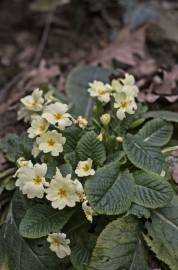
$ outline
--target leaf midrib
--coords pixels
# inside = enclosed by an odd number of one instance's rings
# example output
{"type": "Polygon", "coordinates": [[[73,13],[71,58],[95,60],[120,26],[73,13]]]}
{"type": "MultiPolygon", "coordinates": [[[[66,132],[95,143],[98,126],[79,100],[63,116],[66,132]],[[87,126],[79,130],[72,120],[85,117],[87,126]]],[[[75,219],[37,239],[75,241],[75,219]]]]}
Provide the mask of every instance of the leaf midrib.
{"type": "Polygon", "coordinates": [[[158,133],[161,131],[164,126],[164,124],[162,127],[158,129],[149,136],[148,136],[142,141],[147,142],[158,133]]]}
{"type": "Polygon", "coordinates": [[[167,218],[162,214],[160,212],[156,211],[155,210],[154,214],[169,225],[176,229],[178,232],[178,225],[175,224],[167,218]]]}

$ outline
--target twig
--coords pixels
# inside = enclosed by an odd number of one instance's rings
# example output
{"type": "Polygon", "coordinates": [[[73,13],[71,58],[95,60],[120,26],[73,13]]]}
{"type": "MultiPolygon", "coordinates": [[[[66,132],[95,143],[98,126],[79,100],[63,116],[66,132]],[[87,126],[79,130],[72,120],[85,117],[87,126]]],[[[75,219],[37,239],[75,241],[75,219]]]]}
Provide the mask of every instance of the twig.
{"type": "Polygon", "coordinates": [[[38,65],[40,61],[44,51],[46,45],[48,40],[49,33],[52,20],[53,16],[53,11],[50,11],[48,14],[45,24],[42,35],[40,43],[36,53],[34,61],[33,60],[32,66],[34,66],[38,65]]]}

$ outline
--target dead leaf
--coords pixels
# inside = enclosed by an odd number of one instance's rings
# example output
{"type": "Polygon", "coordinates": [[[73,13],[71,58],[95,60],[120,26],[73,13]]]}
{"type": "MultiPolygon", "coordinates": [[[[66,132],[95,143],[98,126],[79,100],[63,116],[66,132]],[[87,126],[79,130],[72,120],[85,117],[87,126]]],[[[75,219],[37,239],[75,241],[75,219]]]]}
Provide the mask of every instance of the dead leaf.
{"type": "Polygon", "coordinates": [[[139,100],[141,101],[145,101],[150,103],[154,103],[159,97],[163,98],[168,101],[168,102],[173,103],[178,100],[178,65],[174,65],[169,71],[166,67],[158,69],[158,70],[155,74],[151,79],[149,84],[147,81],[144,81],[145,85],[148,84],[146,88],[144,90],[144,84],[142,84],[143,91],[139,94],[139,100]]]}
{"type": "Polygon", "coordinates": [[[33,70],[29,73],[27,74],[26,79],[27,86],[25,87],[31,87],[38,86],[42,84],[46,84],[50,82],[51,80],[51,79],[55,78],[55,77],[60,75],[60,70],[58,65],[54,65],[47,67],[46,64],[45,60],[42,60],[40,63],[39,67],[33,70]]]}
{"type": "Polygon", "coordinates": [[[92,58],[91,62],[96,63],[100,63],[104,66],[110,66],[112,62],[113,58],[119,62],[126,64],[130,66],[135,66],[137,62],[137,58],[139,58],[143,59],[145,55],[144,47],[145,41],[145,31],[144,27],[136,31],[132,32],[130,28],[129,27],[125,27],[124,29],[118,32],[118,37],[113,44],[102,50],[98,53],[93,55],[91,58],[92,58]]]}

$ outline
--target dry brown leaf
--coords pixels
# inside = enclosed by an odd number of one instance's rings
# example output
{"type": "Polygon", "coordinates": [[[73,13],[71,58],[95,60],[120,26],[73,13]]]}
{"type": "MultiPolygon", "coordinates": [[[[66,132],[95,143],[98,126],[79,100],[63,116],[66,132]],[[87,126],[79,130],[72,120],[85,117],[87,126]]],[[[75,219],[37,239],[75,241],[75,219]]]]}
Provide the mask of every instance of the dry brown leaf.
{"type": "MultiPolygon", "coordinates": [[[[139,95],[139,100],[141,101],[145,101],[150,103],[154,103],[159,97],[161,97],[167,100],[168,102],[173,103],[177,101],[178,99],[178,65],[174,65],[170,71],[166,70],[166,68],[162,69],[158,69],[158,70],[151,80],[149,79],[150,81],[146,88],[139,95]]],[[[146,79],[140,86],[144,89],[144,83],[146,86],[147,82],[146,79]]]]}
{"type": "Polygon", "coordinates": [[[49,83],[51,79],[55,78],[55,77],[60,75],[60,70],[58,65],[53,65],[49,67],[46,66],[46,64],[45,60],[42,60],[40,63],[39,67],[33,70],[27,75],[26,80],[28,83],[28,87],[32,87],[42,85],[40,84],[45,84],[49,83]]]}
{"type": "Polygon", "coordinates": [[[102,63],[103,66],[110,66],[113,59],[117,60],[119,62],[126,64],[130,66],[135,66],[137,62],[137,58],[139,58],[143,59],[145,56],[145,31],[144,27],[136,31],[131,31],[129,27],[125,27],[123,30],[119,31],[118,36],[114,43],[113,43],[109,46],[98,53],[93,55],[92,58],[92,62],[97,63],[97,62],[102,63]]]}

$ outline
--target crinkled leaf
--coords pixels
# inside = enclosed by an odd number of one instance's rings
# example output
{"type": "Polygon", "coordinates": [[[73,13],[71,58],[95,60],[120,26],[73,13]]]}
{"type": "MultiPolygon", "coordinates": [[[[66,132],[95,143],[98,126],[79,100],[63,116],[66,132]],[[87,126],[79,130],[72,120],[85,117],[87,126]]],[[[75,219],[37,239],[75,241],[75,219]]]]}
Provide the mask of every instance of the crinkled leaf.
{"type": "Polygon", "coordinates": [[[19,229],[20,233],[23,237],[30,238],[39,238],[47,235],[51,232],[59,232],[68,221],[72,215],[74,211],[70,208],[67,208],[63,210],[58,210],[54,209],[50,206],[46,205],[42,205],[40,204],[28,209],[24,217],[22,218],[19,229]]]}
{"type": "Polygon", "coordinates": [[[61,172],[64,177],[69,174],[72,174],[72,166],[68,163],[64,164],[62,164],[59,168],[61,172]]]}
{"type": "Polygon", "coordinates": [[[78,161],[77,155],[75,151],[74,151],[64,154],[64,159],[67,163],[71,164],[72,168],[75,169],[77,165],[78,161]]]}
{"type": "Polygon", "coordinates": [[[88,91],[89,85],[89,83],[94,81],[95,80],[103,81],[104,82],[108,82],[109,75],[112,74],[110,70],[95,66],[87,65],[80,65],[72,70],[68,77],[67,81],[66,88],[67,93],[73,104],[75,108],[75,112],[80,115],[82,115],[88,118],[91,114],[92,103],[93,105],[92,99],[89,95],[88,91]]]}
{"type": "Polygon", "coordinates": [[[91,205],[95,212],[100,214],[115,215],[123,213],[129,209],[133,200],[134,194],[134,189],[135,187],[134,182],[128,172],[121,172],[120,170],[118,161],[111,163],[99,169],[95,173],[95,175],[88,178],[85,184],[85,191],[91,205]]]}
{"type": "MultiPolygon", "coordinates": [[[[91,256],[92,251],[95,245],[97,237],[95,234],[90,232],[90,229],[91,225],[87,222],[86,224],[82,219],[81,224],[78,229],[75,230],[70,233],[69,238],[70,236],[71,245],[70,243],[71,249],[71,254],[70,259],[72,263],[76,270],[83,270],[87,269],[85,267],[88,263],[91,256]],[[82,224],[83,222],[83,226],[82,224]]],[[[79,224],[79,220],[78,222],[77,224],[79,224]]],[[[74,225],[75,227],[76,225],[76,224],[74,225]]]]}
{"type": "Polygon", "coordinates": [[[143,218],[143,217],[147,219],[149,218],[151,213],[150,214],[150,210],[140,205],[133,203],[130,208],[127,212],[126,216],[131,215],[133,215],[139,218],[143,218]]]}
{"type": "Polygon", "coordinates": [[[139,172],[134,174],[135,181],[136,185],[135,192],[134,202],[145,207],[150,208],[156,208],[165,206],[168,202],[170,202],[173,196],[173,191],[170,185],[167,180],[160,176],[151,173],[139,172]]]}
{"type": "Polygon", "coordinates": [[[154,119],[149,121],[139,130],[138,135],[142,138],[144,142],[150,143],[153,146],[162,146],[168,143],[171,138],[173,132],[173,128],[172,124],[160,119],[154,119]]]}
{"type": "Polygon", "coordinates": [[[142,244],[142,242],[139,237],[139,232],[140,230],[138,221],[134,218],[130,217],[123,217],[125,218],[120,218],[110,223],[103,231],[100,235],[97,241],[96,246],[92,254],[88,269],[99,270],[121,270],[125,269],[134,270],[149,270],[148,266],[146,262],[144,250],[142,244]]]}
{"type": "Polygon", "coordinates": [[[7,159],[12,162],[16,162],[17,159],[22,156],[26,158],[26,159],[30,159],[31,156],[32,142],[28,137],[21,135],[23,136],[17,136],[19,135],[9,133],[9,134],[4,137],[0,142],[0,148],[5,154],[7,159]]]}
{"type": "Polygon", "coordinates": [[[125,152],[120,150],[117,151],[112,153],[107,156],[107,161],[105,162],[109,163],[117,160],[120,161],[120,164],[125,163],[127,159],[125,157],[125,152]]]}
{"type": "Polygon", "coordinates": [[[81,137],[83,132],[81,128],[75,126],[71,126],[71,127],[66,128],[63,133],[65,138],[66,138],[66,143],[64,145],[64,149],[65,153],[68,153],[74,151],[76,147],[77,143],[81,137]]]}
{"type": "Polygon", "coordinates": [[[151,145],[147,142],[145,142],[137,135],[133,135],[129,134],[124,138],[123,147],[125,152],[130,161],[137,167],[147,171],[150,171],[159,174],[164,170],[165,170],[166,166],[164,158],[162,154],[161,153],[159,148],[151,145]]]}
{"type": "Polygon", "coordinates": [[[158,118],[171,122],[178,122],[178,113],[176,112],[167,111],[161,110],[163,111],[150,111],[146,113],[144,117],[147,118],[158,118]]]}
{"type": "Polygon", "coordinates": [[[97,134],[93,131],[89,131],[82,136],[77,145],[77,146],[76,150],[79,158],[79,160],[86,160],[90,157],[93,161],[95,165],[102,165],[106,159],[106,153],[105,149],[104,144],[97,139],[97,134]]]}
{"type": "Polygon", "coordinates": [[[64,270],[66,269],[62,261],[58,260],[53,252],[49,250],[49,245],[46,240],[46,238],[42,238],[34,240],[26,240],[19,235],[18,229],[15,223],[7,224],[6,236],[5,241],[6,239],[6,244],[8,259],[8,264],[9,270],[15,270],[13,269],[20,270],[55,270],[59,269],[64,270]]]}
{"type": "Polygon", "coordinates": [[[175,197],[173,201],[167,206],[163,208],[158,211],[154,211],[151,216],[151,222],[147,222],[146,227],[148,231],[148,234],[144,236],[145,239],[147,243],[151,248],[158,258],[167,264],[171,270],[177,270],[178,268],[178,212],[178,197],[175,197]]]}
{"type": "Polygon", "coordinates": [[[49,250],[49,245],[46,240],[46,238],[35,239],[31,240],[24,239],[19,233],[19,224],[27,209],[33,202],[29,201],[24,198],[19,193],[15,193],[12,202],[12,211],[8,214],[10,214],[10,219],[6,225],[5,236],[6,250],[8,258],[8,264],[9,270],[52,270],[56,270],[58,269],[63,270],[67,269],[64,261],[57,258],[53,252],[49,250]]]}

